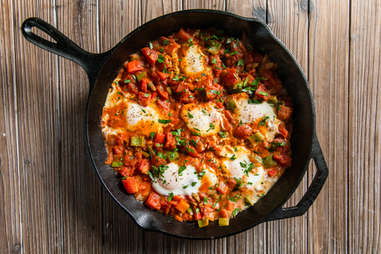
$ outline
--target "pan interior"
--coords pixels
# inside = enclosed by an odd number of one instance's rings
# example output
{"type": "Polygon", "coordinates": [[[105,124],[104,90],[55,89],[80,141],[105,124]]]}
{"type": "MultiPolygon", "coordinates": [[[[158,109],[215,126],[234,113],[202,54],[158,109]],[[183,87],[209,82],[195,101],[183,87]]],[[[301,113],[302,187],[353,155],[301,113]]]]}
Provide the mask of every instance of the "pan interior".
{"type": "Polygon", "coordinates": [[[260,22],[243,19],[226,13],[197,10],[171,14],[157,18],[138,28],[123,39],[117,46],[102,68],[89,97],[87,121],[87,130],[89,150],[93,164],[102,182],[119,205],[129,213],[138,225],[146,229],[157,230],[173,235],[190,238],[213,238],[225,236],[240,232],[254,226],[263,221],[273,210],[282,206],[296,188],[305,173],[312,145],[312,139],[314,131],[314,114],[311,96],[301,69],[289,53],[269,32],[260,22]],[[212,27],[222,29],[231,36],[241,37],[245,33],[248,39],[248,43],[268,54],[272,60],[278,64],[278,74],[293,101],[294,107],[294,129],[292,137],[293,165],[282,176],[265,197],[261,199],[253,206],[242,212],[235,218],[231,220],[229,227],[220,227],[212,223],[208,228],[199,229],[194,223],[181,223],[170,217],[146,208],[141,202],[135,200],[133,196],[127,195],[113,169],[104,164],[107,155],[100,125],[100,117],[109,87],[120,69],[127,56],[145,46],[147,42],[162,36],[178,31],[181,27],[205,28],[212,27]]]}

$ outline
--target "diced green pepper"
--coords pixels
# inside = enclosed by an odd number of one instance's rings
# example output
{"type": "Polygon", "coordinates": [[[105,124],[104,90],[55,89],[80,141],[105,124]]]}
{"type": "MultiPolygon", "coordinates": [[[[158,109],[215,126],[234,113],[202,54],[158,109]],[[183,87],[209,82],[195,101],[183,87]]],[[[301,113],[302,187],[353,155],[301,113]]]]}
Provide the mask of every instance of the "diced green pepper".
{"type": "Polygon", "coordinates": [[[219,226],[228,226],[229,224],[229,218],[219,218],[218,222],[219,226]]]}
{"type": "Polygon", "coordinates": [[[218,54],[219,51],[221,47],[221,43],[216,42],[214,43],[213,44],[213,45],[207,49],[209,53],[213,54],[214,55],[218,54]]]}
{"type": "Polygon", "coordinates": [[[236,107],[237,106],[234,100],[230,99],[231,100],[227,100],[226,103],[226,108],[229,110],[234,110],[236,107]]]}
{"type": "Polygon", "coordinates": [[[148,88],[152,91],[156,91],[156,89],[155,85],[151,82],[148,83],[148,88]]]}
{"type": "Polygon", "coordinates": [[[242,82],[239,82],[235,84],[234,83],[233,90],[238,92],[241,91],[244,86],[242,82]]]}
{"type": "Polygon", "coordinates": [[[147,74],[145,71],[141,71],[143,72],[136,73],[136,77],[139,82],[148,75],[147,74]]]}
{"type": "Polygon", "coordinates": [[[264,141],[265,139],[264,135],[261,133],[257,131],[257,132],[254,133],[254,135],[252,135],[252,138],[255,139],[253,140],[257,142],[260,141],[264,141]]]}
{"type": "Polygon", "coordinates": [[[198,224],[199,228],[205,227],[209,225],[209,220],[206,218],[198,220],[198,224]]]}
{"type": "Polygon", "coordinates": [[[134,136],[132,137],[131,138],[130,145],[133,146],[141,147],[142,146],[145,144],[145,140],[144,136],[134,136]]]}
{"type": "Polygon", "coordinates": [[[119,167],[123,166],[123,162],[119,161],[113,161],[111,166],[114,167],[119,167]]]}
{"type": "Polygon", "coordinates": [[[167,152],[167,156],[170,161],[173,161],[179,158],[179,155],[177,151],[172,151],[174,152],[167,152]]]}
{"type": "Polygon", "coordinates": [[[270,167],[278,165],[277,164],[275,160],[274,162],[272,155],[268,156],[264,158],[263,157],[263,162],[266,167],[270,167]]]}
{"type": "Polygon", "coordinates": [[[274,104],[274,105],[277,104],[278,101],[276,96],[270,96],[268,100],[268,102],[274,104]]]}
{"type": "Polygon", "coordinates": [[[147,158],[150,157],[150,154],[146,152],[142,151],[142,153],[143,157],[147,158]]]}
{"type": "Polygon", "coordinates": [[[254,201],[251,197],[247,196],[245,198],[245,202],[246,202],[251,205],[255,204],[254,203],[254,201]]]}

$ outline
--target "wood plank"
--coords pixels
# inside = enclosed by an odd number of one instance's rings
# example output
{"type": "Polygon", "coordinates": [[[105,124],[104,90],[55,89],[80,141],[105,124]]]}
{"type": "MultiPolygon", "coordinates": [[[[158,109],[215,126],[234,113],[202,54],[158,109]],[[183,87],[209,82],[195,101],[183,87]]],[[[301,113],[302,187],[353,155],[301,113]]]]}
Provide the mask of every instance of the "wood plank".
{"type": "MultiPolygon", "coordinates": [[[[103,253],[142,253],[144,246],[143,232],[130,218],[111,198],[107,192],[103,190],[103,208],[104,212],[103,219],[103,253]]],[[[140,0],[131,0],[127,1],[120,0],[116,1],[99,1],[99,17],[100,51],[102,52],[112,47],[131,31],[141,24],[142,11],[140,0]]]]}
{"type": "MultiPolygon", "coordinates": [[[[75,250],[79,253],[100,253],[102,241],[102,217],[101,194],[101,186],[90,163],[85,142],[84,122],[86,102],[89,90],[87,75],[77,64],[62,58],[58,58],[59,95],[61,126],[61,145],[59,150],[61,157],[60,173],[62,184],[62,202],[63,238],[64,250],[75,250]]],[[[84,1],[56,0],[57,28],[83,48],[91,52],[97,52],[97,38],[96,34],[97,26],[97,11],[96,0],[84,1]]]]}
{"type": "Polygon", "coordinates": [[[0,113],[0,202],[1,206],[0,213],[0,253],[6,253],[19,250],[22,243],[21,227],[20,223],[21,211],[20,186],[18,165],[17,156],[17,138],[18,132],[16,126],[16,97],[14,96],[15,86],[15,81],[13,76],[15,69],[14,63],[15,59],[13,51],[14,47],[13,41],[14,35],[14,28],[12,19],[13,15],[12,3],[8,1],[3,3],[0,13],[0,101],[1,108],[0,113]]]}
{"type": "MultiPolygon", "coordinates": [[[[308,8],[302,5],[302,2],[296,0],[286,1],[268,0],[267,7],[268,5],[267,18],[268,24],[277,37],[283,41],[287,48],[291,50],[306,73],[308,70],[308,27],[309,23],[308,8]]],[[[307,216],[296,217],[284,220],[270,222],[267,226],[267,237],[268,241],[267,250],[273,253],[285,252],[286,253],[307,253],[307,216]]],[[[297,189],[288,202],[283,207],[290,207],[296,205],[306,191],[308,178],[306,174],[303,180],[300,184],[297,189]]]]}
{"type": "Polygon", "coordinates": [[[58,85],[56,72],[56,57],[34,46],[23,38],[19,30],[24,19],[31,16],[37,16],[54,24],[53,4],[49,1],[44,2],[32,0],[27,2],[13,1],[13,30],[15,28],[14,43],[15,65],[15,78],[14,82],[16,99],[15,101],[17,110],[15,117],[17,132],[17,148],[19,152],[18,156],[12,159],[17,161],[20,174],[21,208],[21,219],[22,227],[21,232],[23,241],[16,252],[35,253],[62,252],[62,228],[60,187],[61,185],[59,167],[59,150],[60,134],[58,96],[58,85]]]}
{"type": "MultiPolygon", "coordinates": [[[[347,170],[348,142],[348,85],[349,5],[348,1],[337,1],[322,0],[318,1],[311,1],[310,8],[309,55],[309,75],[316,107],[316,126],[317,134],[330,170],[328,179],[313,206],[309,209],[308,216],[308,252],[321,253],[342,253],[346,252],[347,232],[347,188],[348,174],[347,170]]],[[[309,174],[310,178],[314,174],[309,174]]]]}
{"type": "Polygon", "coordinates": [[[381,253],[381,201],[380,197],[381,189],[381,68],[381,52],[380,48],[381,42],[381,2],[376,0],[370,1],[353,0],[351,4],[350,53],[349,85],[350,89],[349,102],[349,168],[349,204],[348,208],[349,226],[348,247],[351,252],[372,253],[381,253]]]}
{"type": "MultiPolygon", "coordinates": [[[[266,224],[261,224],[245,232],[227,238],[227,253],[265,253],[267,244],[266,241],[266,224]]],[[[227,1],[226,6],[228,11],[244,16],[251,17],[255,17],[265,22],[266,20],[266,0],[246,0],[244,1],[227,1]]]]}
{"type": "Polygon", "coordinates": [[[226,1],[222,0],[212,0],[208,1],[198,0],[184,0],[183,3],[183,9],[198,9],[202,8],[211,9],[226,10],[226,1]]]}

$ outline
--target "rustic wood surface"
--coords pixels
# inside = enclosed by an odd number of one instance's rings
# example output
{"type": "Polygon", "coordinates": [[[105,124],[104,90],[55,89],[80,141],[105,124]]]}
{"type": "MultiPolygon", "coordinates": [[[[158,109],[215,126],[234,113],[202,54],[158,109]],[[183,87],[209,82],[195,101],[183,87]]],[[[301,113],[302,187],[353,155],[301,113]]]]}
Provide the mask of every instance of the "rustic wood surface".
{"type": "MultiPolygon", "coordinates": [[[[303,253],[381,253],[381,50],[381,0],[349,0],[343,1],[321,0],[213,0],[209,1],[193,0],[13,0],[0,0],[0,221],[0,253],[303,253]],[[317,131],[330,171],[329,177],[319,197],[304,216],[261,224],[250,230],[231,237],[210,241],[193,241],[179,239],[141,230],[112,200],[101,186],[89,162],[84,142],[83,118],[89,86],[86,75],[79,66],[36,47],[23,38],[20,31],[21,23],[28,17],[37,16],[52,24],[85,49],[92,52],[103,52],[110,48],[133,29],[150,19],[173,11],[193,8],[205,8],[225,10],[245,16],[255,17],[264,21],[295,55],[308,77],[315,101],[317,117],[317,131]]],[[[315,172],[313,164],[287,206],[297,203],[305,191],[315,172]]]]}

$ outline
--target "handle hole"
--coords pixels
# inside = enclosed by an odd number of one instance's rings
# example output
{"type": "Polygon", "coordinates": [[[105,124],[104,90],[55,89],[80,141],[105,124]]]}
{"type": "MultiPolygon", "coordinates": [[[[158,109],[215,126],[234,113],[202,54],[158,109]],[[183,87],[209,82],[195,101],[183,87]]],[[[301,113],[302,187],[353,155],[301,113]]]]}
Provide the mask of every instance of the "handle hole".
{"type": "Polygon", "coordinates": [[[39,28],[33,26],[32,28],[27,28],[27,30],[31,31],[31,32],[40,37],[48,41],[53,43],[57,43],[57,41],[53,39],[53,38],[46,33],[40,29],[37,29],[39,28]]]}
{"type": "Polygon", "coordinates": [[[296,206],[306,192],[312,180],[316,173],[316,167],[314,164],[314,162],[312,158],[309,162],[308,168],[306,172],[298,186],[295,191],[283,206],[283,208],[292,207],[296,206]]]}

